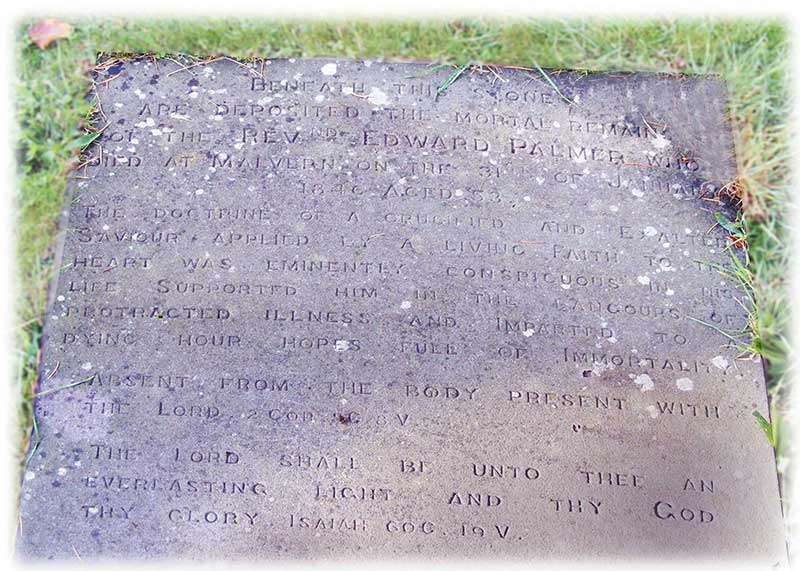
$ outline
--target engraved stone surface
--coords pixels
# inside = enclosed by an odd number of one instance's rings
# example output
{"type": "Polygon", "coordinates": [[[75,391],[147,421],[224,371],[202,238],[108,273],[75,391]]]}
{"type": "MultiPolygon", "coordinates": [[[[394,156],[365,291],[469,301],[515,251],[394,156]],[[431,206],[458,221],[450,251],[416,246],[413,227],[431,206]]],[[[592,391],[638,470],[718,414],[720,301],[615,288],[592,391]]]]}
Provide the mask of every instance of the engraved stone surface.
{"type": "Polygon", "coordinates": [[[733,216],[720,190],[736,173],[724,86],[719,80],[649,75],[550,74],[555,89],[539,71],[495,68],[466,71],[447,89],[437,90],[453,71],[419,64],[331,60],[275,60],[243,64],[225,58],[185,68],[172,60],[142,60],[110,65],[97,76],[102,136],[87,150],[93,159],[74,173],[64,213],[64,238],[47,316],[37,413],[40,441],[25,470],[18,551],[25,556],[60,558],[280,558],[341,557],[727,558],[781,561],[785,555],[774,454],[751,413],[767,413],[762,363],[745,358],[723,333],[745,327],[744,292],[717,270],[734,267],[731,240],[714,216],[733,216]]]}

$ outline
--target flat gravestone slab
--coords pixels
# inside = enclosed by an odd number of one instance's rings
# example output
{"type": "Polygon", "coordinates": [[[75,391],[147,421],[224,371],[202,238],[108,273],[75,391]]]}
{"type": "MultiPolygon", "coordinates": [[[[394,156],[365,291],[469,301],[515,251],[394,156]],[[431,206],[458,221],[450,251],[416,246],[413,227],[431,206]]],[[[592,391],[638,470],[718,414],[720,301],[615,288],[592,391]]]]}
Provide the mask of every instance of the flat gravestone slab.
{"type": "Polygon", "coordinates": [[[364,557],[675,558],[755,558],[772,564],[786,557],[774,454],[751,413],[768,414],[762,363],[744,358],[725,334],[745,327],[744,291],[717,270],[735,268],[730,239],[714,215],[733,216],[719,191],[736,174],[723,84],[716,80],[643,75],[559,74],[500,68],[467,71],[438,94],[453,69],[366,61],[276,60],[247,65],[225,59],[184,67],[174,60],[145,60],[109,65],[97,78],[103,134],[89,149],[92,159],[72,176],[58,276],[47,317],[37,414],[40,441],[25,470],[18,549],[23,555],[54,558],[275,558],[364,557]]]}

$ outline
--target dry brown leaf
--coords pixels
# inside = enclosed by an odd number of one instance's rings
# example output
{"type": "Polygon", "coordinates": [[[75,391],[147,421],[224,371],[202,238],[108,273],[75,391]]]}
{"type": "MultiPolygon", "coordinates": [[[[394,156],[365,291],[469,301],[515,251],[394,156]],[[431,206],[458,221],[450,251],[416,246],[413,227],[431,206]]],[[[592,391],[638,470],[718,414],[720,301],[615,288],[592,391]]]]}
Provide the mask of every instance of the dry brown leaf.
{"type": "Polygon", "coordinates": [[[72,32],[72,28],[69,24],[52,19],[47,19],[39,22],[32,26],[28,31],[29,38],[41,49],[45,49],[54,41],[59,39],[68,38],[72,32]]]}

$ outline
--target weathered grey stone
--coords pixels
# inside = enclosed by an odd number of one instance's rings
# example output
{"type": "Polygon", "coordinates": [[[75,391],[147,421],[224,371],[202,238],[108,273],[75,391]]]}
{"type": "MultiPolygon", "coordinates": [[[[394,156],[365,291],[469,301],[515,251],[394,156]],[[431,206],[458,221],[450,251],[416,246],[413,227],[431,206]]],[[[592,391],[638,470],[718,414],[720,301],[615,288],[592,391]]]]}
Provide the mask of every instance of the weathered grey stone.
{"type": "Polygon", "coordinates": [[[18,550],[24,555],[57,558],[296,558],[350,556],[585,558],[599,557],[783,559],[785,554],[774,454],[751,413],[767,414],[762,364],[748,359],[721,333],[746,327],[742,290],[708,263],[732,268],[731,242],[714,215],[733,216],[718,191],[735,173],[724,86],[719,80],[640,75],[551,74],[557,92],[538,71],[503,69],[467,71],[438,96],[436,91],[453,70],[384,62],[273,60],[249,66],[222,59],[184,69],[172,60],[142,60],[112,66],[98,77],[98,95],[108,127],[90,149],[94,161],[75,173],[65,211],[63,251],[47,317],[40,386],[36,409],[41,440],[25,471],[18,550]]]}

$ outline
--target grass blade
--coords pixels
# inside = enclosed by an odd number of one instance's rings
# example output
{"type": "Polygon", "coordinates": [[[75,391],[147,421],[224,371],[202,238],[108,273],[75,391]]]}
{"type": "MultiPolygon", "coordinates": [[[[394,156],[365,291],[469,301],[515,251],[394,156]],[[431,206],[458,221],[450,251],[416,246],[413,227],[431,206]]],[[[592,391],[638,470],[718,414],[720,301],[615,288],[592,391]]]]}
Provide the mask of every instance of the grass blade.
{"type": "Polygon", "coordinates": [[[463,73],[469,66],[469,64],[463,64],[455,69],[441,85],[437,87],[436,93],[436,97],[438,100],[439,95],[443,94],[463,73]]]}
{"type": "Polygon", "coordinates": [[[533,64],[547,82],[556,92],[562,99],[570,105],[575,105],[575,102],[566,97],[560,90],[553,80],[550,77],[538,64],[533,64]]]}

